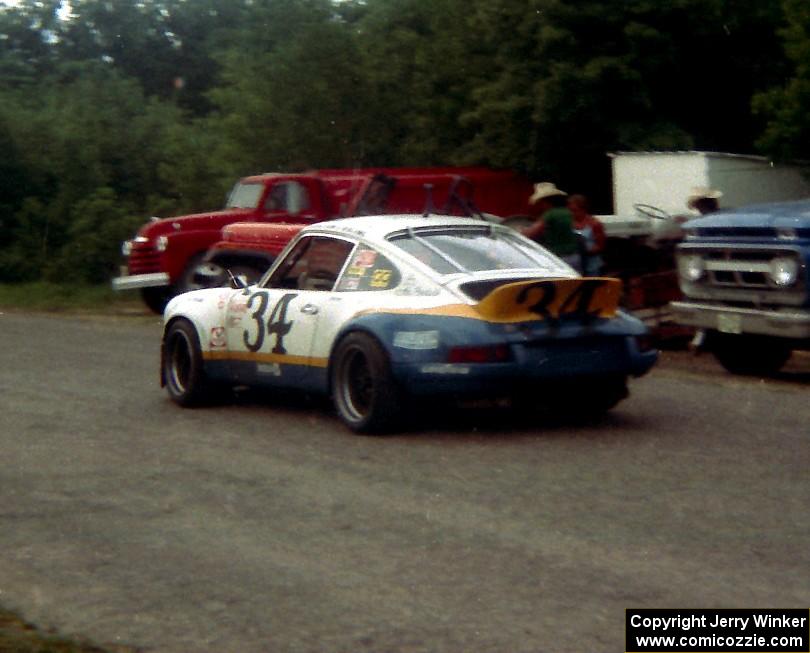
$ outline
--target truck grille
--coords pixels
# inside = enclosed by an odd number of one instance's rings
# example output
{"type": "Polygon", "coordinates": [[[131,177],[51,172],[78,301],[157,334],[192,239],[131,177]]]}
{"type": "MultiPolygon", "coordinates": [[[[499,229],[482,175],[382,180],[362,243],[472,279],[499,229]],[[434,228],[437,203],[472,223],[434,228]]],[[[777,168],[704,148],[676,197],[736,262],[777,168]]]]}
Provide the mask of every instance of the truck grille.
{"type": "Polygon", "coordinates": [[[804,290],[806,283],[806,272],[799,250],[786,247],[764,247],[760,245],[745,245],[737,244],[733,246],[701,245],[688,243],[678,247],[678,258],[680,271],[679,280],[683,293],[690,298],[712,299],[759,304],[801,304],[804,300],[804,290]],[[780,286],[774,276],[785,263],[776,264],[777,259],[789,259],[795,262],[798,277],[794,283],[780,286]],[[688,272],[697,268],[702,269],[702,275],[696,280],[688,272]]]}
{"type": "Polygon", "coordinates": [[[704,257],[705,264],[708,281],[711,285],[724,286],[767,288],[773,285],[769,278],[770,262],[774,257],[773,252],[745,252],[729,250],[707,252],[704,257]]]}
{"type": "Polygon", "coordinates": [[[156,251],[152,243],[137,243],[133,242],[128,261],[129,274],[140,274],[161,272],[160,263],[161,256],[160,252],[156,251]]]}

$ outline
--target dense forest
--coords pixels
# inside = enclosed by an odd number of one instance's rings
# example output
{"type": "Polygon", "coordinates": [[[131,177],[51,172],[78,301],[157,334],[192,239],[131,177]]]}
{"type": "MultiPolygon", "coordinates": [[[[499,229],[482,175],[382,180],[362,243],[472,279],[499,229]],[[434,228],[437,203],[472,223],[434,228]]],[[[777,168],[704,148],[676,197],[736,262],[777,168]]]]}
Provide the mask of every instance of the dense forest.
{"type": "Polygon", "coordinates": [[[220,207],[233,180],[246,173],[326,167],[475,164],[514,169],[591,196],[601,211],[610,211],[608,151],[693,149],[763,154],[780,160],[810,159],[810,2],[795,0],[261,0],[0,0],[0,281],[43,280],[106,281],[119,260],[119,246],[147,217],[220,207]]]}

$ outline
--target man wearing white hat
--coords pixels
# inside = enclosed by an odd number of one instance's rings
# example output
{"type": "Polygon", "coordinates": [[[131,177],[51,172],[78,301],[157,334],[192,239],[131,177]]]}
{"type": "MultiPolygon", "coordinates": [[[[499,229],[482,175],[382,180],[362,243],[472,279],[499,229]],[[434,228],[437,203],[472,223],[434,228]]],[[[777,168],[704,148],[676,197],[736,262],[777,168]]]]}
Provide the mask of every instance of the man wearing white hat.
{"type": "Polygon", "coordinates": [[[534,185],[534,191],[529,200],[530,204],[538,206],[538,217],[534,223],[522,230],[523,235],[542,244],[577,270],[580,270],[581,262],[579,251],[579,243],[573,227],[573,216],[566,205],[567,199],[567,193],[559,189],[552,182],[541,182],[534,185]]]}
{"type": "Polygon", "coordinates": [[[688,199],[687,204],[688,208],[698,211],[702,215],[715,212],[719,209],[719,200],[723,194],[720,190],[703,187],[694,187],[688,199]]]}

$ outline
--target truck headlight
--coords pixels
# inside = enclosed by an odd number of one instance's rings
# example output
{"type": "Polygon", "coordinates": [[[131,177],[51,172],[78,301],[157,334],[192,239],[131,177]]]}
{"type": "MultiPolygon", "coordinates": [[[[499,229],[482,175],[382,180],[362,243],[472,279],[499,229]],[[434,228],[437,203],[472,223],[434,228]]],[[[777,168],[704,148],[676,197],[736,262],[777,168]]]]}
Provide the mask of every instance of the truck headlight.
{"type": "Polygon", "coordinates": [[[142,244],[148,242],[148,238],[143,236],[138,236],[130,240],[124,241],[122,244],[122,252],[124,256],[129,256],[135,244],[142,244]]]}
{"type": "Polygon", "coordinates": [[[704,275],[705,269],[705,265],[703,259],[700,255],[692,254],[685,254],[678,257],[678,267],[680,276],[685,279],[692,282],[698,281],[704,275]]]}
{"type": "Polygon", "coordinates": [[[163,252],[167,250],[168,244],[168,238],[165,236],[161,236],[156,239],[155,247],[158,252],[163,252]]]}
{"type": "Polygon", "coordinates": [[[770,275],[772,280],[777,286],[784,287],[791,286],[797,281],[799,268],[798,263],[795,258],[787,257],[777,257],[772,260],[769,265],[770,269],[770,275]]]}

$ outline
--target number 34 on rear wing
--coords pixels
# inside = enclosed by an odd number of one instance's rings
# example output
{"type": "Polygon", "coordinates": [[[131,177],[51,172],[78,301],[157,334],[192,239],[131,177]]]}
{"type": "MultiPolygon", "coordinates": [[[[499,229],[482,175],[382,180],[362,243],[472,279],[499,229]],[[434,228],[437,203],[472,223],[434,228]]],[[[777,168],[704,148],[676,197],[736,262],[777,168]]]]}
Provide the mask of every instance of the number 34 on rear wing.
{"type": "Polygon", "coordinates": [[[620,280],[612,278],[575,278],[522,281],[498,287],[480,301],[475,309],[486,319],[493,322],[522,322],[540,319],[554,322],[564,317],[588,321],[598,318],[610,318],[615,316],[621,294],[622,284],[620,280]]]}

